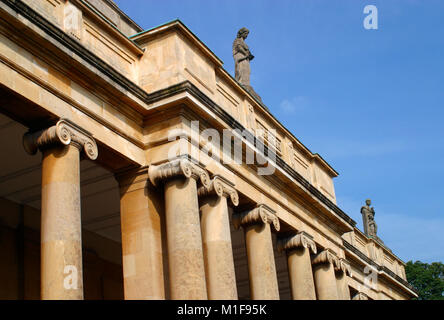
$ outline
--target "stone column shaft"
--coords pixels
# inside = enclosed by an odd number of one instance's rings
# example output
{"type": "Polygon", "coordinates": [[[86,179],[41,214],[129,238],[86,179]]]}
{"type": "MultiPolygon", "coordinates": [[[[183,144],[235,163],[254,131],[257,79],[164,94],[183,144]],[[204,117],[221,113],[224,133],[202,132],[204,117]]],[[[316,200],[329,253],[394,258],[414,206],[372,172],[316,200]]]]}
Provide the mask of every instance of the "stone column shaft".
{"type": "Polygon", "coordinates": [[[314,286],[313,274],[310,255],[310,249],[315,255],[317,251],[315,243],[310,236],[303,232],[301,232],[296,235],[284,239],[280,239],[278,243],[278,250],[285,250],[287,254],[287,259],[291,290],[293,300],[316,300],[315,285],[314,286]]]}
{"type": "Polygon", "coordinates": [[[35,154],[39,148],[43,153],[42,168],[42,194],[41,217],[41,298],[62,300],[71,299],[83,299],[82,245],[81,236],[80,171],[80,150],[84,150],[87,157],[93,160],[97,158],[98,153],[96,143],[89,134],[69,121],[62,119],[55,126],[37,132],[24,134],[24,147],[28,153],[35,154]]]}
{"type": "Polygon", "coordinates": [[[208,296],[209,300],[235,300],[238,298],[237,293],[236,281],[229,220],[228,204],[227,197],[229,197],[233,205],[238,205],[238,197],[237,193],[231,184],[220,176],[217,176],[212,180],[210,189],[203,187],[199,188],[198,192],[200,201],[202,235],[208,296]]]}
{"type": "Polygon", "coordinates": [[[275,230],[279,230],[279,222],[273,210],[265,205],[260,205],[247,213],[235,215],[234,224],[237,229],[241,224],[245,232],[249,275],[250,281],[250,291],[251,299],[256,300],[279,300],[279,293],[272,241],[270,222],[274,224],[275,230]]]}
{"type": "Polygon", "coordinates": [[[197,178],[201,181],[204,186],[209,187],[209,177],[205,170],[185,159],[178,159],[159,166],[151,165],[149,169],[149,179],[156,186],[160,181],[164,181],[166,229],[169,265],[170,289],[171,299],[177,299],[192,300],[207,299],[207,295],[200,223],[197,190],[197,178]]]}
{"type": "Polygon", "coordinates": [[[119,182],[120,190],[121,223],[122,245],[122,252],[124,287],[124,293],[125,299],[135,300],[150,299],[158,300],[165,299],[163,267],[162,258],[161,225],[162,203],[159,197],[149,184],[147,180],[148,176],[147,169],[136,172],[126,173],[117,177],[119,182]]]}
{"type": "Polygon", "coordinates": [[[314,279],[316,290],[318,300],[338,300],[338,292],[336,280],[335,275],[335,268],[339,262],[337,257],[328,249],[326,249],[315,257],[312,262],[313,268],[314,279]]]}
{"type": "Polygon", "coordinates": [[[81,234],[80,187],[79,148],[71,145],[43,150],[42,173],[41,234],[41,298],[45,300],[50,299],[83,299],[82,247],[81,234]],[[71,280],[66,277],[71,274],[71,280]]]}
{"type": "Polygon", "coordinates": [[[338,299],[341,300],[351,300],[350,291],[349,287],[348,286],[347,276],[352,276],[350,264],[345,260],[344,259],[340,259],[338,268],[336,270],[336,277],[338,292],[338,299]]]}

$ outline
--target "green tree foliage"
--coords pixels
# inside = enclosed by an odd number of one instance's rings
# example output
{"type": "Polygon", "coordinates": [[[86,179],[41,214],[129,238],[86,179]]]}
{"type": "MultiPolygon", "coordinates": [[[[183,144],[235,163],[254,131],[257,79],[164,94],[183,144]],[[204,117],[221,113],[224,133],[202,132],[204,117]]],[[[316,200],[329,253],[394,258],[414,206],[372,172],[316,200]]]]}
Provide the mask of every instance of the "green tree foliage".
{"type": "Polygon", "coordinates": [[[405,268],[407,281],[418,291],[418,300],[444,300],[444,264],[440,262],[434,262],[430,264],[419,261],[414,262],[408,261],[405,268]]]}

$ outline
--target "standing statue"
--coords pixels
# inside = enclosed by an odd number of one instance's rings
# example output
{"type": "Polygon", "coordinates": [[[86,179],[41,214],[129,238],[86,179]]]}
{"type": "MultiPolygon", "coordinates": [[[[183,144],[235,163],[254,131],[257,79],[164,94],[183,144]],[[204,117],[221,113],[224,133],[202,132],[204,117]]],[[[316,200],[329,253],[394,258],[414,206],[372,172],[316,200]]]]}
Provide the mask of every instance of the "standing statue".
{"type": "Polygon", "coordinates": [[[248,37],[249,31],[248,29],[244,27],[239,30],[236,38],[233,43],[232,51],[235,64],[235,79],[251,94],[257,99],[262,102],[260,97],[253,89],[250,84],[250,61],[254,59],[254,57],[251,53],[248,46],[245,42],[245,39],[248,37]]]}
{"type": "Polygon", "coordinates": [[[366,205],[361,208],[361,213],[363,218],[364,232],[367,236],[373,238],[378,241],[382,243],[382,241],[377,235],[377,225],[374,218],[375,214],[375,211],[373,207],[370,207],[371,203],[371,199],[367,199],[366,201],[366,205]]]}
{"type": "Polygon", "coordinates": [[[236,38],[233,43],[233,56],[235,63],[235,78],[240,84],[250,86],[250,61],[254,59],[254,57],[251,53],[248,46],[245,42],[245,39],[248,37],[249,31],[247,28],[241,28],[238,32],[236,38]]]}

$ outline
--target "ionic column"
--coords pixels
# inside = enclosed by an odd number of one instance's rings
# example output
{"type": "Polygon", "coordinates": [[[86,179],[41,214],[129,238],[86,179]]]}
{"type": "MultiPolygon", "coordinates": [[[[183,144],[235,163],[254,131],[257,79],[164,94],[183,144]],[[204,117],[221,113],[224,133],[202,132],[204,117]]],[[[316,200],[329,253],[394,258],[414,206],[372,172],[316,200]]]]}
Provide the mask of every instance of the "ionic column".
{"type": "Polygon", "coordinates": [[[165,298],[162,256],[161,229],[161,214],[160,209],[163,205],[157,194],[148,181],[148,168],[143,170],[127,172],[117,175],[116,178],[119,183],[120,195],[120,204],[122,247],[123,277],[124,279],[124,295],[126,300],[136,300],[149,299],[160,300],[165,298]]]}
{"type": "Polygon", "coordinates": [[[277,232],[280,228],[279,221],[273,210],[264,204],[261,204],[253,210],[233,216],[233,221],[235,228],[243,227],[245,234],[247,253],[250,282],[250,289],[251,299],[256,300],[279,300],[279,294],[276,270],[273,250],[270,224],[272,224],[277,232]]]}
{"type": "Polygon", "coordinates": [[[197,190],[197,179],[206,187],[210,187],[210,180],[207,172],[197,165],[186,159],[177,159],[160,165],[150,165],[149,170],[149,179],[154,186],[164,183],[166,228],[169,266],[171,299],[207,299],[207,295],[200,223],[197,190]]]}
{"type": "Polygon", "coordinates": [[[232,184],[220,176],[215,176],[212,181],[209,189],[203,186],[199,188],[198,193],[200,202],[202,235],[208,296],[209,300],[237,300],[237,292],[234,263],[232,248],[227,198],[229,198],[234,206],[237,206],[239,202],[238,195],[232,184]]]}
{"type": "Polygon", "coordinates": [[[339,261],[338,267],[336,269],[336,277],[338,293],[338,299],[341,300],[351,300],[349,287],[348,286],[347,276],[352,276],[351,268],[349,262],[342,258],[339,261]]]}
{"type": "Polygon", "coordinates": [[[98,155],[97,145],[91,135],[68,120],[61,119],[56,125],[44,130],[32,133],[26,133],[23,140],[25,149],[29,154],[35,154],[39,148],[43,153],[42,168],[41,240],[41,299],[83,299],[82,247],[81,234],[80,175],[80,160],[79,156],[81,151],[91,160],[95,160],[98,155]]]}
{"type": "Polygon", "coordinates": [[[311,236],[304,232],[299,232],[298,234],[278,240],[278,250],[281,251],[285,250],[287,255],[288,270],[292,295],[293,300],[316,300],[315,286],[314,284],[312,267],[310,255],[310,250],[313,254],[317,254],[317,249],[314,241],[313,241],[311,236]]]}
{"type": "Polygon", "coordinates": [[[326,249],[320,253],[312,260],[314,279],[317,296],[317,300],[338,300],[338,292],[336,280],[335,275],[335,269],[338,265],[339,261],[336,255],[329,249],[326,249]]]}

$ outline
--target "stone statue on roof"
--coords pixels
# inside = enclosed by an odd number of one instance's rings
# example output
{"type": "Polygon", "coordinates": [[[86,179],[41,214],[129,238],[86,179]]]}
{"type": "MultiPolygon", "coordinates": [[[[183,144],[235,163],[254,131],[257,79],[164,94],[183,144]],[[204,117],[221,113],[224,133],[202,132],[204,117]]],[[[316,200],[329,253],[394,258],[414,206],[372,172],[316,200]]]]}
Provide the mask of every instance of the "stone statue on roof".
{"type": "Polygon", "coordinates": [[[238,32],[236,38],[233,43],[233,56],[235,63],[235,78],[240,84],[245,85],[250,85],[250,61],[254,59],[254,57],[251,53],[248,46],[245,42],[245,39],[248,37],[249,31],[247,28],[241,28],[238,32]]]}
{"type": "Polygon", "coordinates": [[[371,201],[372,200],[368,199],[366,201],[366,205],[361,208],[361,212],[363,220],[364,230],[364,232],[368,237],[373,238],[378,241],[382,243],[383,243],[381,239],[377,236],[377,225],[374,218],[375,214],[375,211],[373,207],[369,207],[371,206],[371,201]]]}
{"type": "Polygon", "coordinates": [[[258,100],[261,101],[260,97],[253,89],[250,84],[250,61],[254,59],[254,57],[251,53],[248,46],[245,42],[245,39],[248,37],[249,31],[248,29],[244,27],[239,30],[236,38],[233,43],[232,51],[235,64],[235,79],[251,94],[258,100]]]}

